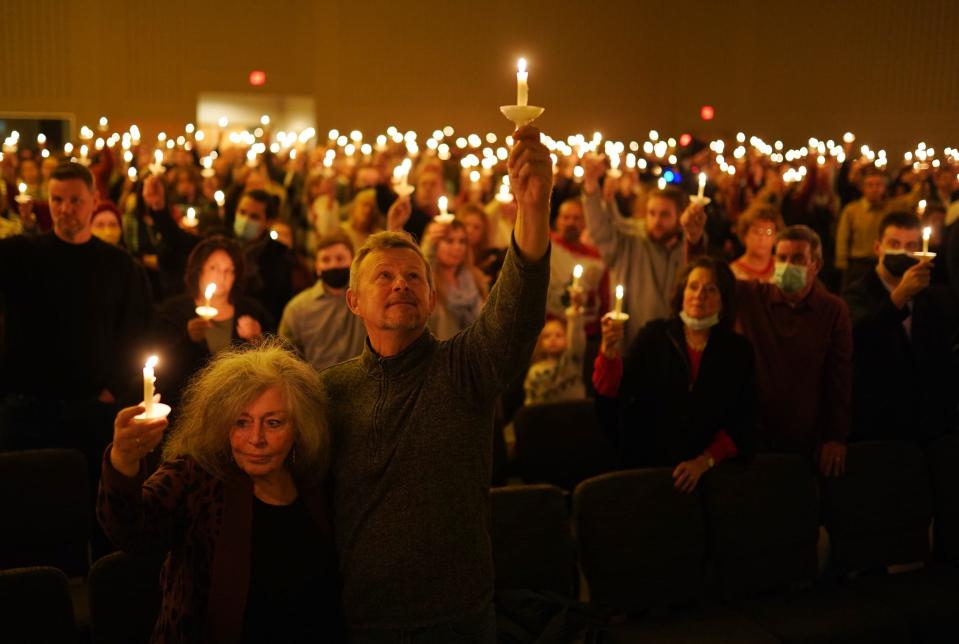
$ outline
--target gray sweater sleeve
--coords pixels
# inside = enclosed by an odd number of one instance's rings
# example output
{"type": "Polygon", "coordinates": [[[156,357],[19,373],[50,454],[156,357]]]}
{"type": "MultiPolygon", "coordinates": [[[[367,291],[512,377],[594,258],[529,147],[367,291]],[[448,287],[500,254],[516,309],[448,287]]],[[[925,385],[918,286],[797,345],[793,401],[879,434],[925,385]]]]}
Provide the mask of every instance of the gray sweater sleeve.
{"type": "Polygon", "coordinates": [[[454,387],[470,400],[480,404],[487,404],[527,368],[539,334],[545,321],[546,296],[549,278],[549,251],[537,263],[523,260],[513,238],[497,281],[478,320],[464,331],[450,340],[450,358],[449,367],[454,387]]]}

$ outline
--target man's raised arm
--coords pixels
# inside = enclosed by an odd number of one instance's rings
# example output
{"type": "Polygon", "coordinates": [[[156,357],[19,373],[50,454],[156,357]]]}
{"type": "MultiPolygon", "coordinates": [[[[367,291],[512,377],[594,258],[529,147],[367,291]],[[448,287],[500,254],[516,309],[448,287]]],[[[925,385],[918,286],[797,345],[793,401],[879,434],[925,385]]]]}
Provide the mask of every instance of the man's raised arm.
{"type": "Polygon", "coordinates": [[[549,240],[549,206],[552,183],[552,165],[548,150],[540,141],[540,131],[532,126],[523,126],[514,133],[514,146],[509,157],[508,166],[511,188],[517,203],[517,217],[514,229],[514,235],[517,246],[524,260],[537,263],[546,253],[549,240]]]}

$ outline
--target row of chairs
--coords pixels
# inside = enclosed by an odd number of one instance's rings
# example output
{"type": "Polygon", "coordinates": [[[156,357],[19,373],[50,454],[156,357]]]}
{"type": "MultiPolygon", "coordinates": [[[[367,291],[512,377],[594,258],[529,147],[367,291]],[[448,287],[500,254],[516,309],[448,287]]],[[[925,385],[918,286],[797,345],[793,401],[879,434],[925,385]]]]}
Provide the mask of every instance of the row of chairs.
{"type": "MultiPolygon", "coordinates": [[[[599,475],[579,484],[571,496],[552,484],[495,488],[492,493],[492,533],[498,590],[533,589],[576,598],[580,569],[592,603],[620,620],[608,630],[610,641],[767,642],[959,642],[959,463],[959,440],[951,435],[923,453],[910,443],[866,443],[849,446],[847,477],[819,482],[802,459],[785,455],[762,455],[748,465],[726,463],[705,475],[695,495],[676,493],[669,469],[636,470],[599,475]],[[821,523],[828,530],[831,550],[827,576],[820,573],[817,551],[821,523]],[[885,575],[886,567],[921,561],[930,564],[919,571],[885,575]],[[934,558],[930,552],[929,526],[934,516],[934,558]]],[[[158,562],[115,553],[97,561],[88,573],[90,631],[96,644],[146,641],[158,608],[158,562]]],[[[0,571],[0,621],[6,642],[75,642],[76,634],[66,575],[55,567],[0,571]]],[[[72,527],[68,519],[53,527],[60,509],[53,500],[37,500],[36,488],[52,472],[23,468],[24,481],[36,482],[12,491],[0,485],[8,503],[18,493],[39,522],[31,527],[8,511],[9,529],[0,530],[0,566],[56,563],[72,527]],[[15,542],[29,546],[23,551],[10,551],[15,542]],[[43,534],[52,547],[43,555],[43,534]],[[38,542],[23,541],[32,530],[38,542]]],[[[36,465],[52,455],[20,453],[18,459],[36,465]]],[[[0,471],[9,472],[7,460],[1,461],[0,471]]]]}
{"type": "Polygon", "coordinates": [[[959,643],[959,468],[959,440],[950,435],[926,452],[909,443],[875,442],[849,446],[846,477],[819,481],[803,459],[788,455],[761,455],[748,465],[726,463],[707,474],[694,495],[675,491],[670,469],[632,470],[601,475],[580,483],[572,494],[571,517],[561,489],[547,484],[493,489],[493,536],[498,589],[535,588],[575,596],[577,562],[588,589],[589,602],[616,617],[606,633],[610,642],[771,642],[959,643]],[[818,557],[822,524],[829,538],[829,560],[822,571],[818,557]],[[921,569],[889,575],[889,568],[921,562],[921,569]],[[933,528],[934,554],[930,549],[930,524],[933,528]]]}

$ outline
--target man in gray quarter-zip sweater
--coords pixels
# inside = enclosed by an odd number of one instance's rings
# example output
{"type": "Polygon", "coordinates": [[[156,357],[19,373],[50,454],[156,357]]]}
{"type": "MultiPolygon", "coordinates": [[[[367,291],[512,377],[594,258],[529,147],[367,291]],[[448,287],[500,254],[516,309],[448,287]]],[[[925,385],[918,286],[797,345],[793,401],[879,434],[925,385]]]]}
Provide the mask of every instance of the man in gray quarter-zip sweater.
{"type": "Polygon", "coordinates": [[[537,129],[527,126],[517,131],[509,162],[510,183],[519,207],[513,240],[500,276],[478,321],[448,341],[437,341],[425,328],[436,299],[429,268],[417,246],[401,233],[374,234],[354,259],[347,298],[352,311],[363,319],[369,338],[363,356],[321,372],[329,398],[329,417],[334,453],[332,469],[336,539],[343,585],[343,602],[352,642],[495,642],[495,617],[492,610],[493,570],[489,525],[492,424],[496,396],[527,366],[544,319],[549,272],[549,198],[552,181],[551,161],[537,129]]]}

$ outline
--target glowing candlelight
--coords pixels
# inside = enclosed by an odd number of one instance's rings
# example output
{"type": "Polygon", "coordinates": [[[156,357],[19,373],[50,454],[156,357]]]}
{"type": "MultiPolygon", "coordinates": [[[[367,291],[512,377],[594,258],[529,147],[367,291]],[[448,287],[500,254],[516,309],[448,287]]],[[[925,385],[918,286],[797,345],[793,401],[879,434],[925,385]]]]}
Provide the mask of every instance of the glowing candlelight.
{"type": "Polygon", "coordinates": [[[580,264],[575,264],[573,271],[573,281],[570,289],[581,289],[581,280],[584,270],[583,266],[580,264]]]}
{"type": "Polygon", "coordinates": [[[704,172],[702,170],[698,176],[698,192],[697,199],[702,200],[704,196],[704,192],[706,184],[707,178],[704,172]]]}
{"type": "Polygon", "coordinates": [[[20,182],[18,185],[18,189],[20,196],[24,196],[28,188],[27,184],[24,182],[20,182]]]}
{"type": "Polygon", "coordinates": [[[151,415],[153,404],[155,379],[154,368],[158,361],[158,357],[154,355],[149,357],[143,370],[143,380],[144,398],[143,403],[145,410],[143,415],[147,417],[151,415]]]}
{"type": "Polygon", "coordinates": [[[218,207],[222,208],[225,204],[225,193],[221,190],[217,190],[214,194],[214,199],[218,206],[218,207]]]}
{"type": "Polygon", "coordinates": [[[102,133],[102,131],[106,131],[108,126],[108,121],[107,117],[103,116],[99,118],[99,129],[102,133]]]}
{"type": "Polygon", "coordinates": [[[205,302],[203,306],[196,307],[195,311],[198,316],[205,320],[211,320],[218,315],[218,309],[212,307],[211,302],[217,288],[215,282],[210,282],[206,287],[204,293],[205,302]]]}
{"type": "Polygon", "coordinates": [[[47,139],[46,135],[42,133],[41,133],[37,135],[37,140],[38,144],[42,147],[45,146],[47,139]]]}
{"type": "Polygon", "coordinates": [[[278,240],[279,236],[277,231],[275,230],[271,230],[269,234],[271,239],[275,241],[278,240]]]}
{"type": "Polygon", "coordinates": [[[517,105],[522,106],[528,105],[528,82],[527,61],[523,58],[519,58],[517,65],[517,105]]]}
{"type": "Polygon", "coordinates": [[[448,212],[448,200],[445,195],[438,198],[438,206],[440,213],[435,219],[438,223],[444,224],[448,224],[452,222],[455,216],[448,212]]]}
{"type": "Polygon", "coordinates": [[[931,236],[932,228],[928,226],[923,228],[922,234],[923,240],[923,255],[929,255],[929,243],[931,236]]]}
{"type": "Polygon", "coordinates": [[[198,226],[198,221],[195,208],[193,207],[188,207],[186,214],[184,223],[188,227],[192,228],[198,226]]]}
{"type": "Polygon", "coordinates": [[[921,217],[924,215],[926,208],[927,202],[924,198],[918,202],[917,214],[921,217]]]}
{"type": "Polygon", "coordinates": [[[128,176],[131,181],[136,181],[137,179],[137,170],[134,166],[130,166],[127,172],[128,176]]]}
{"type": "Polygon", "coordinates": [[[622,284],[617,285],[615,293],[616,295],[614,313],[617,317],[622,315],[622,309],[624,292],[624,288],[622,284]]]}

